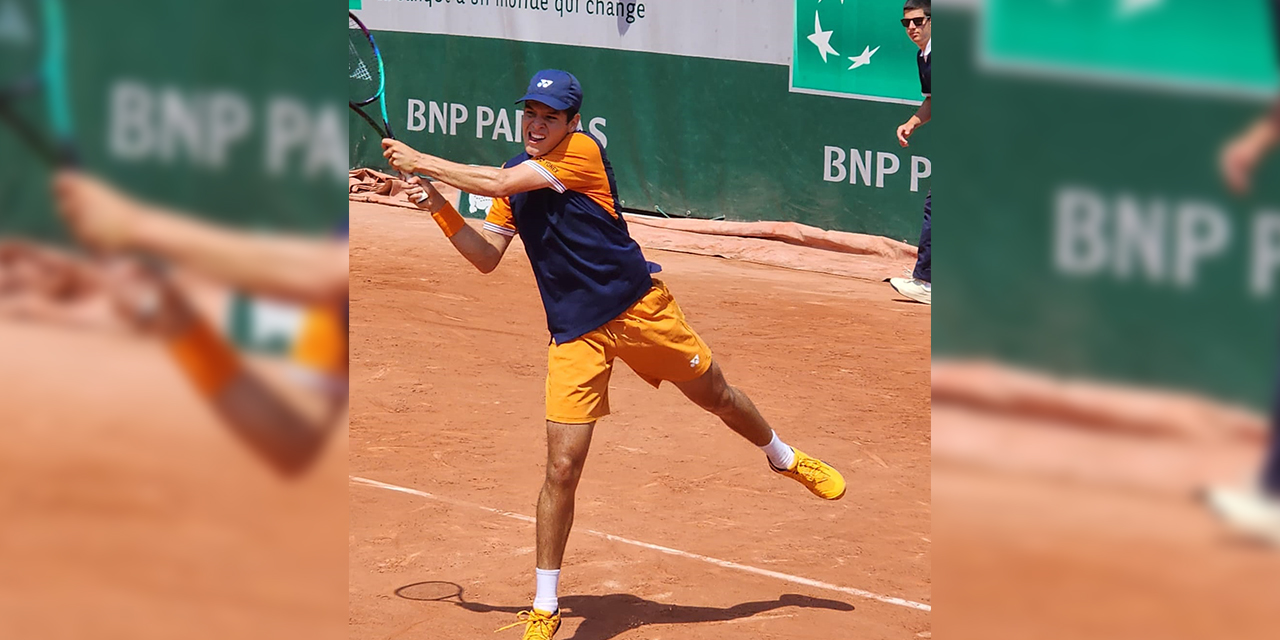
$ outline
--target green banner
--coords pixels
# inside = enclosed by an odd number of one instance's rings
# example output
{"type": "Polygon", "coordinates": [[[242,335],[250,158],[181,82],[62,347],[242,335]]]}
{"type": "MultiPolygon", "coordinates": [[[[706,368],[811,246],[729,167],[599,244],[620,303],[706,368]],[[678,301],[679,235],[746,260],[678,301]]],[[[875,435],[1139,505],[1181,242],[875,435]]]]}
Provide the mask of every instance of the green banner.
{"type": "MultiPolygon", "coordinates": [[[[166,0],[66,0],[67,54],[76,133],[84,168],[143,198],[244,227],[331,230],[345,219],[347,121],[340,68],[343,53],[337,45],[343,26],[323,4],[308,0],[262,3],[240,0],[205,3],[177,3],[166,0]]],[[[61,226],[52,214],[48,188],[49,170],[5,127],[0,129],[0,233],[52,239],[64,236],[61,226]]],[[[36,126],[43,127],[40,102],[28,105],[36,126]]]]}
{"type": "Polygon", "coordinates": [[[936,129],[946,171],[937,190],[952,213],[934,220],[937,323],[932,330],[935,355],[991,357],[1057,373],[1187,389],[1262,407],[1269,403],[1276,364],[1276,303],[1280,293],[1280,182],[1273,179],[1280,165],[1274,158],[1260,169],[1256,193],[1242,199],[1227,193],[1219,173],[1218,156],[1223,144],[1266,110],[1266,103],[1217,98],[1202,93],[1107,85],[975,67],[980,14],[947,8],[935,13],[935,28],[947,33],[947,54],[937,60],[942,93],[951,96],[945,118],[956,125],[936,129]]]}
{"type": "Polygon", "coordinates": [[[1243,91],[1272,92],[1277,88],[1276,52],[1272,42],[1272,17],[1266,0],[1219,0],[1212,2],[1169,0],[987,0],[981,53],[988,63],[1080,75],[1243,91]]]}
{"type": "MultiPolygon", "coordinates": [[[[788,66],[484,38],[379,31],[377,37],[386,62],[389,112],[399,137],[415,147],[461,162],[497,165],[520,153],[520,107],[516,104],[534,71],[548,67],[574,72],[584,87],[583,128],[604,141],[625,207],[674,215],[741,220],[791,220],[826,228],[886,235],[915,244],[931,172],[929,130],[924,130],[906,150],[897,145],[894,129],[915,111],[911,107],[788,92],[788,66]]],[[[373,129],[352,115],[352,165],[386,169],[373,129]]]]}
{"type": "Polygon", "coordinates": [[[832,0],[795,0],[795,25],[790,88],[795,91],[879,101],[918,104],[922,99],[916,61],[919,49],[909,38],[900,23],[903,13],[903,2],[899,0],[857,0],[846,3],[832,0]]]}

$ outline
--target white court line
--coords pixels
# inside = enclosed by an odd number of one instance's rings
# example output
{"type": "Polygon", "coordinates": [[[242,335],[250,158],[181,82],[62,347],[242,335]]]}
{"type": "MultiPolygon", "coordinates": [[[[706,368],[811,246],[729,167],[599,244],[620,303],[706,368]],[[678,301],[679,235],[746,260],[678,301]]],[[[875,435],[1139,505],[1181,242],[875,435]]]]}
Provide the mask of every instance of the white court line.
{"type": "MultiPolygon", "coordinates": [[[[721,567],[773,578],[796,584],[843,593],[888,604],[931,612],[931,605],[883,595],[859,589],[841,586],[801,577],[749,566],[670,548],[638,541],[588,529],[576,529],[581,532],[611,541],[661,552],[667,554],[701,561],[721,567]]],[[[353,483],[414,495],[458,506],[467,507],[529,523],[537,523],[535,518],[520,514],[444,497],[413,489],[354,476],[348,476],[353,483]]]]}

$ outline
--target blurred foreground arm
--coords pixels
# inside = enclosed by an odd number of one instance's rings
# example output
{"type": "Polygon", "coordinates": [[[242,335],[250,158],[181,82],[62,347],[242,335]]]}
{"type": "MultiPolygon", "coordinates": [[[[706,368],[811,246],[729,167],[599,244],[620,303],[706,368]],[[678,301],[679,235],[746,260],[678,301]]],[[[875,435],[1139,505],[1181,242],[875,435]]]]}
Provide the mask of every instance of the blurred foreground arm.
{"type": "Polygon", "coordinates": [[[348,291],[348,246],[345,241],[281,236],[265,236],[227,229],[134,200],[91,176],[74,172],[63,172],[55,180],[55,191],[60,213],[80,242],[94,249],[107,252],[139,251],[157,255],[224,283],[253,293],[310,304],[345,305],[348,291]]]}
{"type": "Polygon", "coordinates": [[[157,276],[132,262],[111,275],[113,297],[119,311],[137,328],[160,338],[187,377],[236,435],[281,474],[294,475],[305,470],[317,459],[346,406],[346,394],[321,393],[295,385],[275,384],[250,368],[235,350],[199,315],[181,292],[164,276],[157,276]]]}

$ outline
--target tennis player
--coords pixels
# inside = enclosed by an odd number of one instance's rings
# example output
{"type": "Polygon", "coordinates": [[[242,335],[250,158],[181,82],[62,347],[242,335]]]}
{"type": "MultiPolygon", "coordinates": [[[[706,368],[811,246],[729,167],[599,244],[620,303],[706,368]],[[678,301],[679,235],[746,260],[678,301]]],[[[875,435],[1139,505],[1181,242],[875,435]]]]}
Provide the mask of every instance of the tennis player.
{"type": "Polygon", "coordinates": [[[652,386],[671,381],[694,403],[719,417],[727,426],[763,450],[773,471],[799,482],[820,498],[835,500],[845,495],[846,482],[833,467],[783,443],[743,391],[729,385],[705,342],[691,328],[668,288],[651,274],[660,270],[644,257],[620,213],[615,178],[601,142],[579,129],[582,91],[577,78],[563,70],[538,71],[522,99],[524,152],[498,168],[469,166],[421,153],[394,139],[383,140],[384,156],[401,172],[424,175],[466,192],[495,198],[482,230],[472,229],[431,184],[414,177],[410,198],[425,190],[429,198],[418,206],[428,209],[457,250],[484,274],[494,270],[517,233],[525,245],[543,302],[551,335],[546,386],[547,467],[538,504],[536,594],[531,611],[521,612],[520,620],[506,629],[524,624],[525,640],[550,640],[560,626],[558,586],[563,556],[573,520],[575,494],[597,420],[609,414],[608,385],[615,358],[620,358],[652,386]]]}

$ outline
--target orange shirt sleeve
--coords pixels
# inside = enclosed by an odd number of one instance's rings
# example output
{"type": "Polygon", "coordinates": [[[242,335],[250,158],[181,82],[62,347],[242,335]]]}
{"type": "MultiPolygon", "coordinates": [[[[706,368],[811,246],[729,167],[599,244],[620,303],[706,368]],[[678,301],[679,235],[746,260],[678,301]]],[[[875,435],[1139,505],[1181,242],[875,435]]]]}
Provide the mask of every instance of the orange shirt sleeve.
{"type": "Polygon", "coordinates": [[[510,237],[516,235],[517,231],[511,206],[508,198],[494,198],[490,209],[485,220],[483,229],[510,237]]]}
{"type": "Polygon", "coordinates": [[[617,217],[614,204],[614,197],[601,150],[596,141],[583,132],[576,132],[568,137],[564,143],[546,155],[523,162],[546,178],[551,188],[560,193],[571,191],[587,195],[613,217],[617,217]]]}
{"type": "Polygon", "coordinates": [[[574,133],[561,145],[546,155],[525,161],[546,178],[557,192],[573,191],[585,193],[601,190],[608,190],[608,179],[599,147],[590,137],[581,133],[574,133]]]}

